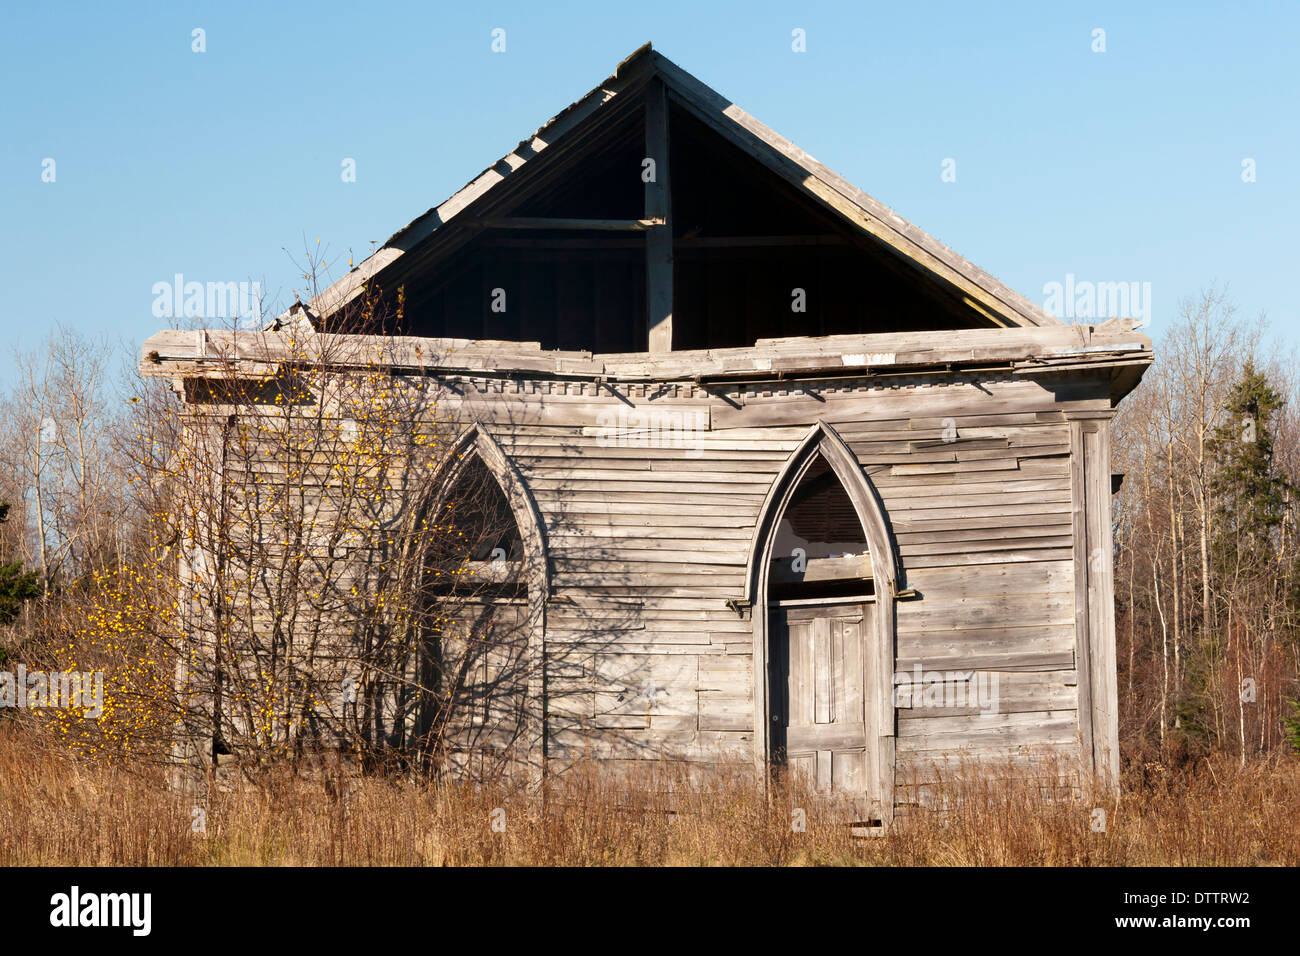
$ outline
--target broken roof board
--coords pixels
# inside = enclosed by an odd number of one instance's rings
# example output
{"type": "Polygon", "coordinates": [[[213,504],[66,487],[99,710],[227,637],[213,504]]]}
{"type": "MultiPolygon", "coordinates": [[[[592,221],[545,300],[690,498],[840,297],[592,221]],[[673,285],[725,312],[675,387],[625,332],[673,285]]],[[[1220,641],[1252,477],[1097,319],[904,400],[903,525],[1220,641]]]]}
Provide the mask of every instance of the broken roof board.
{"type": "Polygon", "coordinates": [[[612,106],[657,77],[665,84],[671,100],[842,219],[882,244],[886,249],[946,281],[971,300],[978,310],[989,310],[996,320],[1023,327],[1063,325],[1058,319],[979,268],[832,171],[646,44],[620,63],[614,74],[525,139],[510,153],[443,202],[408,224],[351,272],[320,293],[313,302],[316,311],[328,316],[354,298],[370,281],[492,192],[536,157],[556,145],[566,145],[612,106]]]}

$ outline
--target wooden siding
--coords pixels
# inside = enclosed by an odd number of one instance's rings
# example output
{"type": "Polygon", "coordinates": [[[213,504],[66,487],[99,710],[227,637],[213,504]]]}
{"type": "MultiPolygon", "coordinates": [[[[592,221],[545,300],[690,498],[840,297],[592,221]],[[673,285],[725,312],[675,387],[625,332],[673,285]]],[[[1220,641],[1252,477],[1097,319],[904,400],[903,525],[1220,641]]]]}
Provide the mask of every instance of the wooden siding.
{"type": "MultiPolygon", "coordinates": [[[[462,445],[500,450],[497,465],[535,509],[538,527],[529,548],[545,550],[544,633],[534,638],[545,669],[527,693],[546,696],[545,755],[556,771],[578,758],[716,760],[728,755],[751,760],[763,743],[756,733],[754,644],[756,608],[746,607],[747,569],[762,508],[776,478],[818,422],[842,438],[878,493],[898,559],[894,668],[900,691],[895,726],[898,804],[911,802],[910,787],[961,759],[1025,761],[1044,754],[1073,762],[1090,757],[1080,749],[1080,696],[1098,684],[1104,703],[1089,710],[1107,721],[1104,647],[1090,671],[1078,669],[1078,600],[1080,421],[1087,423],[1092,496],[1102,487],[1113,368],[1104,364],[1029,376],[1014,368],[757,382],[613,381],[445,373],[416,376],[439,392],[435,430],[482,436],[462,445]],[[998,689],[994,700],[928,700],[926,685],[998,689]]],[[[1096,581],[1087,613],[1104,638],[1106,583],[1096,581]]],[[[1089,542],[1105,542],[1105,517],[1092,514],[1089,542]]],[[[271,475],[284,466],[269,458],[256,464],[271,475]]],[[[233,407],[213,404],[207,411],[228,414],[233,407]]]]}
{"type": "Polygon", "coordinates": [[[962,750],[976,756],[1016,757],[1039,747],[1073,757],[1077,752],[1069,425],[1051,390],[1008,375],[981,380],[907,383],[885,388],[861,380],[792,388],[736,388],[719,397],[690,385],[630,386],[604,396],[587,383],[511,383],[493,404],[488,383],[457,382],[464,397],[441,406],[450,416],[471,409],[514,463],[543,516],[553,578],[546,628],[550,756],[562,762],[579,755],[706,758],[720,749],[749,753],[753,739],[752,613],[738,614],[725,601],[743,594],[745,566],[762,502],[772,482],[814,421],[834,422],[880,493],[898,548],[906,585],[920,597],[898,603],[897,670],[972,671],[975,683],[996,673],[1001,695],[997,714],[958,708],[900,708],[898,715],[899,767],[919,771],[962,750]],[[704,423],[709,427],[665,437],[652,426],[657,422],[704,423]],[[605,413],[622,409],[622,433],[605,413]]]}

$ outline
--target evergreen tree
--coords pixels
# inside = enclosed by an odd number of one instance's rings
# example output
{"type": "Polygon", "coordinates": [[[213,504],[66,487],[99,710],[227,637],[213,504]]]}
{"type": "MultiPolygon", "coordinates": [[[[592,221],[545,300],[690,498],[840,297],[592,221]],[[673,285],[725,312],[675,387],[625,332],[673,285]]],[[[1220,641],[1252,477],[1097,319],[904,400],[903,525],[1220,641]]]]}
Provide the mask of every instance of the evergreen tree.
{"type": "MultiPolygon", "coordinates": [[[[15,620],[23,602],[37,596],[40,592],[38,574],[33,571],[24,571],[21,562],[0,563],[0,626],[7,626],[15,620]]],[[[0,501],[0,525],[7,521],[10,508],[10,503],[0,501]]],[[[8,649],[0,644],[0,666],[6,664],[10,655],[8,649]]]]}
{"type": "MultiPolygon", "coordinates": [[[[1249,358],[1224,403],[1221,417],[1208,442],[1211,464],[1208,489],[1213,501],[1212,536],[1210,552],[1211,574],[1220,587],[1219,595],[1226,598],[1230,583],[1238,597],[1248,592],[1256,602],[1289,596],[1271,594],[1276,577],[1268,573],[1277,557],[1273,535],[1285,516],[1288,496],[1294,489],[1274,459],[1274,418],[1285,402],[1249,358]]],[[[1188,651],[1185,692],[1174,704],[1185,733],[1185,741],[1191,753],[1204,753],[1215,744],[1212,718],[1216,674],[1220,685],[1229,662],[1226,636],[1208,628],[1188,651]]],[[[1221,623],[1227,618],[1226,607],[1215,616],[1221,623]]]]}
{"type": "Polygon", "coordinates": [[[1272,420],[1284,403],[1281,397],[1250,359],[1246,361],[1240,380],[1234,386],[1224,407],[1224,417],[1209,442],[1215,465],[1210,481],[1210,490],[1215,498],[1215,553],[1219,560],[1218,573],[1231,573],[1233,569],[1268,559],[1272,552],[1270,535],[1283,519],[1290,483],[1277,467],[1273,454],[1274,444],[1272,420]]]}

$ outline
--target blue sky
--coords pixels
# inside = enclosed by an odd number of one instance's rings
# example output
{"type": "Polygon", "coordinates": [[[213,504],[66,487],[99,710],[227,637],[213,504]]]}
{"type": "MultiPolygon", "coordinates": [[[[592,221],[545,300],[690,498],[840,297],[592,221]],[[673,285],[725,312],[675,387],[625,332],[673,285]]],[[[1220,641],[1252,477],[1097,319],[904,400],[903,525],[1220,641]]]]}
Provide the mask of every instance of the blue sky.
{"type": "Polygon", "coordinates": [[[1290,345],[1300,341],[1300,309],[1294,289],[1300,146],[1300,5],[1293,3],[676,3],[246,3],[225,3],[21,4],[7,9],[0,56],[7,91],[0,106],[0,274],[6,294],[1,313],[7,343],[33,347],[57,323],[136,342],[167,323],[153,316],[154,284],[179,274],[196,281],[258,281],[285,306],[302,283],[291,261],[318,239],[344,272],[350,248],[357,258],[509,151],[520,139],[609,74],[619,60],[645,41],[959,253],[1040,304],[1049,281],[1150,282],[1153,332],[1167,324],[1180,299],[1212,283],[1225,286],[1245,317],[1267,312],[1273,332],[1290,345]],[[506,52],[491,52],[491,31],[506,30],[506,52]],[[343,159],[356,161],[356,182],[341,181],[343,159]],[[206,53],[192,52],[193,29],[205,30],[206,53]],[[795,28],[806,31],[806,53],[790,49],[795,28]],[[941,179],[943,160],[956,160],[956,182],[941,179]],[[1256,182],[1242,182],[1242,161],[1255,161],[1256,182]],[[43,160],[55,160],[55,182],[42,182],[43,160]],[[1105,53],[1092,52],[1097,27],[1105,31],[1105,53]]]}

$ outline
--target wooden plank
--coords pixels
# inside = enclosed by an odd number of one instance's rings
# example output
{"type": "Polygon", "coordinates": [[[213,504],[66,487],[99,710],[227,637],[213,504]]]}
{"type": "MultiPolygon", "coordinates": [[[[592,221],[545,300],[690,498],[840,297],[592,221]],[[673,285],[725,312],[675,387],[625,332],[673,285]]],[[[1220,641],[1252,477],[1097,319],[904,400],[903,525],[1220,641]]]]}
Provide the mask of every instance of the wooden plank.
{"type": "Polygon", "coordinates": [[[741,576],[733,583],[728,577],[726,586],[701,585],[699,576],[684,574],[676,576],[678,580],[670,582],[660,579],[653,583],[637,583],[610,584],[599,575],[571,575],[557,576],[557,586],[585,588],[593,593],[634,595],[646,600],[665,598],[710,597],[718,599],[719,606],[727,599],[734,599],[740,591],[741,576]]]}
{"type": "Polygon", "coordinates": [[[609,569],[612,575],[621,573],[618,565],[626,565],[630,570],[643,565],[648,575],[658,574],[667,566],[708,575],[746,566],[749,548],[738,547],[732,551],[674,548],[671,542],[666,546],[661,542],[648,542],[645,548],[591,546],[551,550],[552,563],[558,572],[590,570],[595,562],[609,569]]]}
{"type": "Polygon", "coordinates": [[[1067,625],[1074,619],[1074,603],[1072,595],[1065,593],[1014,595],[995,595],[952,598],[934,591],[934,598],[908,602],[898,612],[898,626],[900,633],[907,630],[925,630],[940,633],[955,629],[996,627],[1013,620],[1018,626],[1067,625]]]}
{"type": "Polygon", "coordinates": [[[1070,553],[1069,548],[1039,549],[1010,550],[981,552],[966,554],[918,555],[908,560],[908,568],[954,567],[959,566],[995,564],[1014,562],[1059,561],[1062,557],[1070,553]]]}
{"type": "Polygon", "coordinates": [[[546,501],[550,506],[544,510],[557,513],[604,513],[603,505],[612,508],[618,505],[630,510],[621,513],[669,515],[679,513],[693,515],[711,511],[715,515],[730,514],[753,520],[763,497],[749,486],[729,484],[709,484],[702,488],[683,489],[680,483],[646,482],[647,488],[623,486],[615,489],[607,483],[560,482],[550,482],[554,487],[537,487],[541,482],[533,482],[533,490],[538,502],[546,501]],[[682,504],[683,494],[707,494],[717,502],[682,504]],[[614,502],[607,500],[617,490],[622,501],[614,502]],[[666,506],[661,510],[653,510],[655,505],[666,506]],[[670,493],[665,488],[678,489],[670,493]]]}
{"type": "MultiPolygon", "coordinates": [[[[1049,520],[1026,525],[1008,524],[994,529],[984,528],[960,528],[952,530],[899,531],[895,533],[901,550],[906,551],[911,547],[933,546],[946,543],[961,542],[971,542],[969,548],[980,549],[975,542],[1012,539],[1057,537],[1072,534],[1071,525],[1064,515],[1055,522],[1049,520]]],[[[914,551],[913,553],[938,553],[934,551],[914,551]]]]}
{"type": "MultiPolygon", "coordinates": [[[[1040,562],[1029,564],[988,565],[977,569],[967,568],[932,568],[908,569],[908,585],[920,591],[923,597],[932,589],[944,598],[972,596],[1041,593],[1062,593],[1073,594],[1073,562],[1068,559],[1055,562],[1040,562]]],[[[906,602],[905,606],[900,608],[900,621],[905,615],[912,602],[906,602]]]]}
{"type": "Polygon", "coordinates": [[[899,659],[899,669],[906,669],[914,666],[1032,672],[1054,672],[1069,668],[1072,672],[1074,657],[1071,650],[1051,653],[1023,653],[983,654],[971,653],[966,655],[941,658],[928,656],[899,659]]]}
{"type": "Polygon", "coordinates": [[[715,481],[627,481],[571,479],[561,480],[535,479],[529,483],[539,500],[549,495],[567,498],[572,495],[585,496],[620,496],[627,502],[656,503],[669,503],[682,497],[695,495],[724,496],[725,505],[735,511],[746,511],[748,506],[756,507],[761,503],[765,486],[755,483],[715,481]]]}
{"type": "Polygon", "coordinates": [[[996,440],[996,444],[989,447],[977,447],[985,442],[913,442],[910,449],[894,443],[873,443],[849,442],[862,464],[903,464],[976,461],[982,459],[1008,461],[1006,468],[1015,468],[1015,461],[1021,458],[1069,455],[1069,443],[1011,446],[1006,440],[996,440]]]}
{"type": "Polygon", "coordinates": [[[1021,550],[1027,547],[1038,548],[1058,547],[1069,548],[1073,542],[1073,537],[1067,529],[1066,533],[1053,536],[1003,536],[974,540],[955,540],[924,543],[910,543],[905,547],[900,539],[900,551],[909,562],[913,557],[981,553],[985,554],[1013,550],[1021,550]]]}
{"type": "MultiPolygon", "coordinates": [[[[518,456],[542,459],[578,454],[598,459],[645,458],[652,443],[610,438],[608,429],[598,429],[594,434],[538,435],[526,432],[502,439],[502,444],[518,456]]],[[[738,461],[783,461],[793,449],[795,443],[784,441],[772,441],[731,439],[722,433],[695,432],[688,435],[691,445],[684,449],[669,449],[675,460],[683,460],[677,453],[683,450],[698,454],[687,460],[738,461]]]]}
{"type": "Polygon", "coordinates": [[[895,476],[917,476],[959,472],[964,473],[1008,470],[1009,465],[1007,459],[991,460],[936,462],[916,464],[895,464],[890,467],[890,473],[895,476]]]}
{"type": "Polygon", "coordinates": [[[700,660],[698,672],[699,689],[703,691],[719,691],[731,685],[737,685],[744,688],[750,687],[752,679],[752,661],[747,658],[721,658],[721,659],[700,660]]]}
{"type": "Polygon", "coordinates": [[[899,745],[911,751],[932,750],[959,752],[966,748],[1032,748],[1065,744],[1077,738],[1077,718],[1074,709],[1004,714],[988,717],[981,715],[944,716],[899,722],[899,745]]]}
{"type": "Polygon", "coordinates": [[[902,413],[924,411],[937,415],[954,414],[976,408],[990,412],[1030,412],[1049,407],[1055,402],[1051,393],[1036,383],[992,383],[983,387],[965,383],[954,383],[932,392],[914,389],[890,390],[879,389],[868,395],[849,397],[830,396],[822,399],[808,398],[772,398],[742,405],[738,408],[714,405],[710,409],[710,428],[715,429],[777,425],[812,424],[819,421],[835,424],[853,421],[866,422],[878,418],[897,418],[902,413]]]}
{"type": "MultiPolygon", "coordinates": [[[[991,362],[1025,360],[1037,355],[1076,354],[1103,374],[1124,354],[1150,362],[1151,340],[1135,333],[1106,336],[1071,328],[1027,330],[952,330],[801,338],[798,345],[782,348],[763,341],[755,347],[659,353],[605,354],[596,360],[589,351],[540,352],[537,343],[495,342],[461,339],[382,336],[346,336],[318,333],[306,342],[294,341],[289,333],[210,330],[207,353],[236,357],[239,363],[321,362],[369,367],[377,364],[423,370],[479,369],[491,375],[528,370],[602,375],[611,382],[624,378],[726,378],[784,369],[817,371],[917,364],[946,366],[972,362],[977,352],[991,362]],[[1100,342],[1113,343],[1114,352],[1095,351],[1100,342]]],[[[210,373],[219,377],[237,372],[226,358],[199,361],[192,333],[152,335],[144,344],[140,371],[144,375],[170,377],[177,373],[169,363],[190,363],[187,374],[204,374],[205,362],[210,373]]],[[[889,405],[872,418],[934,421],[940,429],[945,418],[1032,413],[1041,422],[1062,422],[1062,407],[1055,398],[1048,398],[1038,409],[955,403],[921,408],[889,405]]],[[[1070,403],[1109,414],[1110,400],[1099,398],[1070,403]]],[[[941,381],[949,378],[949,371],[926,373],[941,381]]],[[[664,231],[656,228],[646,235],[654,236],[664,231]]],[[[1029,379],[1014,384],[1037,385],[1029,379]]]]}
{"type": "Polygon", "coordinates": [[[667,449],[653,450],[631,448],[621,449],[626,455],[606,454],[617,449],[589,449],[576,447],[564,451],[556,450],[553,454],[542,456],[519,454],[511,455],[522,472],[554,478],[588,476],[588,472],[613,470],[639,472],[649,472],[690,475],[696,481],[701,472],[723,475],[749,473],[772,478],[785,456],[779,454],[745,453],[729,453],[735,457],[700,456],[694,458],[682,456],[680,450],[667,449]],[[668,457],[648,457],[651,453],[668,457]]]}
{"type": "Polygon", "coordinates": [[[621,568],[610,562],[608,566],[593,568],[592,561],[564,561],[564,567],[557,566],[556,579],[566,587],[586,586],[599,588],[632,587],[637,590],[670,587],[683,587],[693,584],[700,585],[699,594],[719,594],[726,597],[733,597],[734,593],[718,590],[733,586],[739,590],[744,578],[743,567],[704,565],[697,567],[676,563],[650,566],[639,561],[628,562],[621,568]]]}
{"type": "Polygon", "coordinates": [[[717,761],[728,757],[747,758],[752,754],[752,742],[748,733],[712,731],[649,731],[637,734],[616,731],[592,732],[581,726],[567,727],[557,720],[558,728],[550,734],[548,753],[558,759],[599,759],[710,760],[717,761]]]}
{"type": "Polygon", "coordinates": [[[1068,459],[1064,457],[1055,457],[1051,458],[1028,458],[1019,460],[1019,470],[1028,478],[1051,476],[1063,476],[1068,474],[1068,459]]]}
{"type": "MultiPolygon", "coordinates": [[[[896,534],[917,533],[929,530],[942,531],[953,528],[957,523],[952,512],[941,512],[940,517],[929,517],[921,519],[894,517],[891,508],[891,521],[895,526],[896,534]]],[[[985,516],[969,517],[961,516],[960,527],[969,529],[990,528],[1003,528],[1014,521],[1022,520],[1013,516],[1010,520],[1005,516],[985,516]]],[[[1068,511],[1061,513],[1049,512],[1041,514],[1041,520],[1059,524],[1063,520],[1068,520],[1068,511]]]]}
{"type": "Polygon", "coordinates": [[[962,438],[981,439],[1002,439],[1008,441],[1012,446],[1046,444],[1055,443],[1069,445],[1069,432],[1068,425],[1039,423],[1022,425],[1010,424],[1001,424],[985,426],[967,426],[959,428],[958,433],[962,438]]]}
{"type": "Polygon", "coordinates": [[[556,492],[536,495],[539,502],[545,500],[550,506],[542,510],[548,527],[571,526],[577,515],[600,515],[600,522],[581,519],[590,526],[638,525],[656,527],[663,525],[662,516],[673,516],[680,519],[683,528],[734,527],[752,526],[757,516],[757,510],[745,506],[727,507],[717,504],[682,503],[679,495],[676,504],[645,500],[645,494],[631,500],[613,501],[606,499],[574,497],[556,492]],[[737,521],[737,516],[748,515],[749,521],[737,521]]]}
{"type": "Polygon", "coordinates": [[[707,531],[691,522],[666,524],[645,516],[643,521],[630,524],[609,525],[602,522],[576,526],[564,521],[554,521],[548,525],[548,538],[552,547],[576,547],[586,543],[627,541],[629,547],[640,547],[649,542],[718,542],[726,540],[740,540],[748,543],[752,537],[752,528],[729,526],[710,527],[707,531]]]}
{"type": "Polygon", "coordinates": [[[928,798],[926,793],[937,786],[949,789],[955,776],[962,773],[984,773],[992,771],[1001,779],[1006,775],[1020,774],[1026,782],[1041,783],[1049,772],[1060,773],[1059,785],[1068,787],[1076,782],[1079,766],[1077,741],[1068,740],[1050,744],[1042,743],[1024,751],[997,746],[970,745],[951,753],[913,748],[910,739],[899,743],[898,754],[900,782],[897,795],[900,803],[923,805],[928,798]]]}
{"type": "Polygon", "coordinates": [[[973,436],[982,435],[987,431],[990,436],[1000,437],[1003,430],[1017,426],[1032,426],[1041,421],[1037,413],[1014,413],[997,415],[977,414],[960,414],[941,417],[913,417],[906,420],[908,427],[915,430],[939,430],[951,427],[956,429],[959,436],[964,437],[968,434],[973,436]]]}
{"type": "Polygon", "coordinates": [[[1063,680],[1063,671],[1045,672],[1006,671],[1002,672],[972,671],[963,679],[940,682],[943,673],[931,674],[926,683],[901,685],[898,689],[899,721],[918,720],[932,717],[1010,714],[1053,711],[1063,712],[1076,709],[1076,688],[1063,680]]]}
{"type": "Polygon", "coordinates": [[[488,229],[617,231],[645,232],[664,225],[663,220],[652,217],[640,219],[549,218],[544,217],[494,217],[468,221],[471,226],[488,229]]]}
{"type": "MultiPolygon", "coordinates": [[[[891,521],[898,530],[914,530],[917,522],[930,519],[943,519],[948,522],[948,526],[976,526],[966,524],[966,518],[1006,518],[1014,516],[1069,514],[1069,503],[1046,501],[1042,502],[1019,504],[992,504],[980,506],[957,506],[952,508],[936,507],[906,508],[902,507],[891,509],[891,521]]],[[[1012,522],[1002,521],[1004,525],[1012,522]]]]}
{"type": "Polygon", "coordinates": [[[946,631],[935,631],[912,622],[901,613],[898,631],[898,658],[910,667],[928,657],[936,659],[969,656],[973,654],[999,654],[1022,653],[1036,656],[1066,654],[1066,662],[1056,666],[1073,667],[1074,641],[1074,627],[1069,624],[1026,624],[999,622],[986,627],[964,627],[946,631]]]}
{"type": "MultiPolygon", "coordinates": [[[[705,691],[699,694],[699,727],[701,731],[752,731],[753,715],[753,705],[750,697],[730,696],[705,691]]],[[[721,660],[733,660],[736,658],[721,658],[721,660]]]]}
{"type": "MultiPolygon", "coordinates": [[[[811,645],[812,663],[811,681],[813,685],[813,697],[814,723],[819,724],[828,724],[836,721],[833,696],[835,658],[832,644],[831,623],[826,617],[821,617],[814,621],[811,645]]],[[[791,748],[796,749],[794,742],[790,741],[791,748]]]]}
{"type": "Polygon", "coordinates": [[[1078,701],[1078,731],[1081,749],[1085,763],[1095,770],[1095,752],[1094,748],[1091,653],[1088,574],[1088,557],[1089,541],[1087,516],[1088,498],[1084,457],[1084,422],[1071,421],[1072,454],[1070,460],[1070,472],[1072,487],[1072,502],[1071,513],[1074,537],[1076,655],[1079,674],[1078,701]]]}
{"type": "Polygon", "coordinates": [[[686,539],[666,536],[662,538],[629,539],[625,538],[579,538],[551,539],[550,553],[557,560],[573,561],[610,560],[616,561],[683,562],[690,564],[745,564],[748,552],[748,542],[738,539],[711,541],[700,539],[686,539]],[[733,547],[729,550],[725,549],[726,544],[733,547]]]}
{"type": "MultiPolygon", "coordinates": [[[[1116,652],[1115,644],[1109,438],[1110,422],[1103,420],[1080,422],[1083,441],[1083,476],[1086,486],[1088,638],[1089,642],[1088,679],[1090,694],[1094,765],[1100,782],[1114,793],[1119,791],[1118,699],[1116,652]]],[[[1085,683],[1081,672],[1080,687],[1085,683]]]]}
{"type": "Polygon", "coordinates": [[[619,653],[634,653],[649,657],[675,658],[688,655],[695,659],[703,659],[704,655],[722,655],[726,651],[722,648],[706,644],[667,644],[658,641],[644,642],[621,637],[613,641],[594,635],[587,640],[575,636],[561,645],[567,650],[596,654],[619,653]]]}
{"type": "Polygon", "coordinates": [[[647,330],[648,350],[652,352],[667,352],[672,350],[673,268],[673,251],[669,149],[669,128],[666,92],[663,83],[656,79],[647,84],[645,95],[645,157],[654,160],[655,176],[644,183],[645,217],[662,221],[666,225],[647,233],[646,242],[647,330]]]}
{"type": "MultiPolygon", "coordinates": [[[[865,553],[834,557],[801,559],[802,570],[794,570],[795,559],[790,557],[777,557],[771,563],[769,580],[774,583],[809,582],[869,578],[872,574],[870,557],[865,553]]],[[[744,558],[748,558],[748,547],[746,547],[744,558]]]]}
{"type": "Polygon", "coordinates": [[[737,616],[722,604],[699,596],[671,600],[659,598],[651,608],[645,607],[643,598],[636,596],[624,596],[596,593],[580,588],[567,588],[557,585],[553,599],[548,608],[548,615],[570,612],[588,614],[619,612],[632,608],[639,609],[646,613],[660,613],[668,611],[710,612],[712,616],[725,620],[733,620],[737,616]]]}
{"type": "Polygon", "coordinates": [[[958,473],[951,477],[957,480],[943,480],[950,476],[926,476],[923,483],[883,482],[883,476],[873,476],[873,482],[883,486],[882,494],[893,510],[893,502],[938,497],[947,497],[955,494],[970,495],[992,495],[1001,496],[1009,494],[1046,493],[1068,494],[1070,489],[1068,478],[1047,478],[1026,476],[1016,471],[1014,479],[983,481],[984,475],[958,473]]]}
{"type": "Polygon", "coordinates": [[[952,485],[946,495],[926,495],[900,494],[891,485],[886,496],[891,513],[897,513],[904,517],[916,510],[933,509],[937,507],[954,508],[1006,505],[1032,505],[1049,504],[1068,505],[1069,497],[1068,489],[1054,490],[1028,490],[1024,491],[1009,489],[999,492],[968,493],[965,485],[952,485]]]}
{"type": "MultiPolygon", "coordinates": [[[[773,476],[767,469],[757,473],[745,470],[730,471],[721,469],[699,472],[679,472],[660,469],[651,470],[639,469],[584,467],[580,465],[572,468],[535,469],[532,473],[532,484],[538,487],[554,487],[565,485],[596,487],[596,483],[610,483],[611,492],[641,488],[652,490],[682,482],[753,486],[762,488],[764,493],[773,476]]],[[[742,491],[749,489],[737,488],[742,491]]]]}

